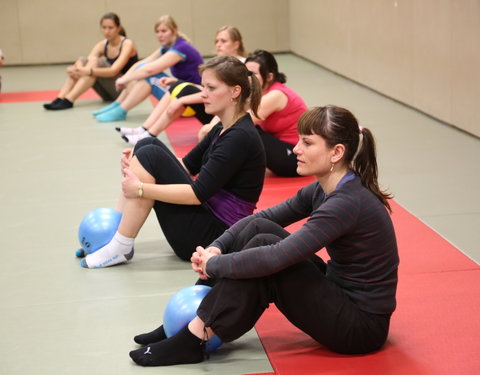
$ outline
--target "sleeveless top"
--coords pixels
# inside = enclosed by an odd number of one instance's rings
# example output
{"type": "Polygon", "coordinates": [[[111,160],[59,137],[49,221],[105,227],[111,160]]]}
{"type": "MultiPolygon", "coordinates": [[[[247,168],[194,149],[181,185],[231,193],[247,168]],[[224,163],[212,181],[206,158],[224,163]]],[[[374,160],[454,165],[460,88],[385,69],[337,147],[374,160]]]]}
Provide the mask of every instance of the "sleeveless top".
{"type": "Polygon", "coordinates": [[[273,135],[277,138],[289,144],[294,145],[298,142],[297,123],[301,115],[307,110],[307,106],[301,97],[294,91],[281,82],[274,82],[267,91],[267,93],[274,90],[278,90],[286,95],[288,99],[286,106],[281,110],[270,114],[260,125],[264,131],[273,135]]]}
{"type": "MultiPolygon", "coordinates": [[[[123,44],[127,39],[128,38],[124,38],[121,42],[118,55],[117,56],[113,58],[109,58],[107,54],[108,40],[105,40],[104,47],[104,55],[109,64],[112,65],[117,60],[120,55],[122,50],[123,44]]],[[[130,57],[126,64],[125,65],[121,70],[121,74],[125,74],[133,64],[135,64],[138,60],[138,54],[133,55],[135,56],[130,57]]]]}

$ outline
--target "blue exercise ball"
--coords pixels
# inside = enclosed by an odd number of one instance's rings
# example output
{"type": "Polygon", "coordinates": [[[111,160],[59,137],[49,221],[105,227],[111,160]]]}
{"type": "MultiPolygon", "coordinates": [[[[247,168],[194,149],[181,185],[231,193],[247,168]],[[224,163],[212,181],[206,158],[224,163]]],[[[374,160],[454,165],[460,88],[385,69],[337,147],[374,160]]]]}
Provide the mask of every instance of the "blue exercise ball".
{"type": "MultiPolygon", "coordinates": [[[[196,317],[196,313],[199,306],[204,297],[208,294],[211,289],[211,287],[203,285],[195,285],[184,288],[171,297],[166,307],[163,318],[163,325],[167,337],[170,337],[174,335],[186,326],[192,320],[196,317]]],[[[212,353],[222,345],[222,342],[216,335],[207,341],[206,346],[206,351],[212,353]]]]}
{"type": "Polygon", "coordinates": [[[85,253],[90,254],[94,252],[110,242],[117,230],[122,216],[120,212],[110,208],[98,208],[88,213],[83,219],[80,224],[78,232],[78,236],[82,249],[76,251],[78,253],[83,249],[85,253]]]}

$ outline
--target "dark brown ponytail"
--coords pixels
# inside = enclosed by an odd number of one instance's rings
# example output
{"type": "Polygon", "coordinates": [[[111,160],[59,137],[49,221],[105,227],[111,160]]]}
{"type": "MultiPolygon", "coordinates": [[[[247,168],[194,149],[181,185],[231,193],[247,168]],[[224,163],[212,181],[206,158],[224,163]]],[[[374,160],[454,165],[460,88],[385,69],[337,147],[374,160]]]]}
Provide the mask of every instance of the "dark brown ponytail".
{"type": "Polygon", "coordinates": [[[246,111],[249,107],[257,118],[258,116],[257,112],[260,104],[262,93],[260,83],[255,75],[251,74],[243,63],[235,57],[229,56],[217,56],[208,61],[208,62],[200,67],[200,73],[208,69],[212,69],[219,80],[232,87],[236,86],[240,86],[241,92],[237,102],[237,112],[246,111]]]}
{"type": "Polygon", "coordinates": [[[116,13],[110,12],[108,13],[107,13],[101,18],[100,23],[101,24],[103,20],[108,19],[112,20],[117,27],[121,27],[120,28],[119,34],[125,37],[126,37],[126,31],[122,25],[121,24],[119,16],[116,13]]]}

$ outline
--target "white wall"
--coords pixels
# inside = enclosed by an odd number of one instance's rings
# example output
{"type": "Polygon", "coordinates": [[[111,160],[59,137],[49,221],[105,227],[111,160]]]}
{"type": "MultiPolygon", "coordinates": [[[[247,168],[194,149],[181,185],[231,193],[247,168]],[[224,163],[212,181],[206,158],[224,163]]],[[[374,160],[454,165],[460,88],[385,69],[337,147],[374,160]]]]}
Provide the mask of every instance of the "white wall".
{"type": "Polygon", "coordinates": [[[329,69],[420,110],[436,118],[480,136],[480,113],[477,109],[480,103],[480,0],[293,0],[289,2],[290,43],[292,51],[329,69]]]}

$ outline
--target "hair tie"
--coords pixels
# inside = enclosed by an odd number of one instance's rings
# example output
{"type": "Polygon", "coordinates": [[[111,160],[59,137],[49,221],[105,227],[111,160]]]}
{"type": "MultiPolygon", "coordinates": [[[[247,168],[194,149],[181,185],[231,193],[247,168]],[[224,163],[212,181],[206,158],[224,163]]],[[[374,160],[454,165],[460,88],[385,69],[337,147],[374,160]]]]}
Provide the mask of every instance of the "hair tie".
{"type": "Polygon", "coordinates": [[[253,72],[249,70],[248,71],[248,76],[252,76],[253,74],[253,72]]]}

